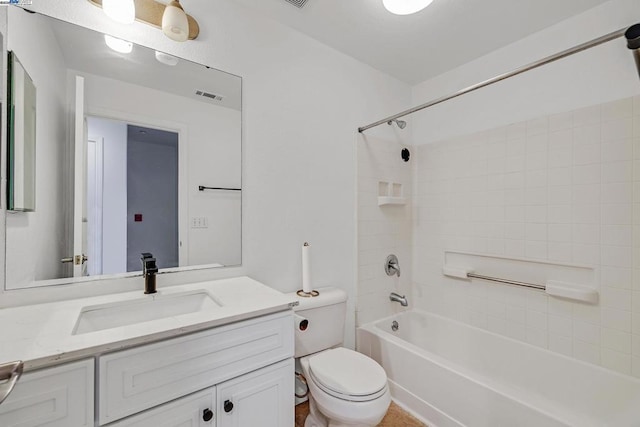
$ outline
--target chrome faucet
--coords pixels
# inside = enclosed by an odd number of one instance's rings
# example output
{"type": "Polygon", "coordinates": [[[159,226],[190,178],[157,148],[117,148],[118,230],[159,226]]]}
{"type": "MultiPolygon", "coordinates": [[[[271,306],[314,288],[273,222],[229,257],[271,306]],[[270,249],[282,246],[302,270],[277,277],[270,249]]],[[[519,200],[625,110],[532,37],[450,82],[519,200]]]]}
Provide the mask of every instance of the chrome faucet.
{"type": "Polygon", "coordinates": [[[402,296],[394,292],[392,292],[389,297],[390,301],[394,302],[398,302],[402,305],[400,306],[406,307],[408,306],[408,302],[406,296],[402,296]]]}
{"type": "Polygon", "coordinates": [[[144,279],[144,294],[152,294],[156,293],[156,273],[158,272],[158,268],[156,264],[156,260],[151,253],[142,253],[141,256],[142,268],[142,272],[144,279]]]}

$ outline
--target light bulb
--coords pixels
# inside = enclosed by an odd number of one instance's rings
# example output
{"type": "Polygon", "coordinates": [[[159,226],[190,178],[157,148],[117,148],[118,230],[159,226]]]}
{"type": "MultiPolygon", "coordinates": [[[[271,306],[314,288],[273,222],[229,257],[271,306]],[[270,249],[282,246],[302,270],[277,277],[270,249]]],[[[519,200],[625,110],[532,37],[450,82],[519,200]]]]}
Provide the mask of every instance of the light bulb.
{"type": "Polygon", "coordinates": [[[155,57],[157,61],[166,65],[171,66],[175,66],[179,63],[179,59],[178,58],[163,52],[157,51],[155,51],[155,57]]]}
{"type": "Polygon", "coordinates": [[[131,53],[133,48],[133,44],[131,42],[116,38],[105,34],[104,37],[105,42],[108,47],[117,52],[125,54],[131,53]]]}
{"type": "Polygon", "coordinates": [[[102,0],[102,6],[105,14],[112,19],[117,22],[125,24],[132,24],[135,20],[135,9],[134,0],[102,0]]]}
{"type": "Polygon", "coordinates": [[[162,19],[162,29],[164,34],[171,39],[176,41],[183,42],[188,39],[189,31],[188,19],[186,14],[177,0],[172,0],[165,8],[162,19]]]}
{"type": "Polygon", "coordinates": [[[386,9],[390,12],[397,15],[407,15],[415,13],[425,8],[431,4],[433,0],[383,0],[383,4],[386,9]]]}

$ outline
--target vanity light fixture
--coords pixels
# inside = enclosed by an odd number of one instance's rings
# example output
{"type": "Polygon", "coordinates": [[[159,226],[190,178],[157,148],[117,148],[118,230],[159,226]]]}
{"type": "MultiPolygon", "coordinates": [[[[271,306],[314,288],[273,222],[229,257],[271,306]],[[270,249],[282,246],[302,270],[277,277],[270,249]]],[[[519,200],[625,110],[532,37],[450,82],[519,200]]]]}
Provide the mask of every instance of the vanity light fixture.
{"type": "Polygon", "coordinates": [[[102,6],[105,14],[115,21],[124,24],[130,24],[134,22],[136,17],[134,0],[102,0],[102,6]]]}
{"type": "Polygon", "coordinates": [[[175,41],[181,41],[192,40],[198,37],[199,33],[199,26],[196,20],[191,16],[186,14],[179,0],[172,0],[167,4],[158,0],[87,0],[92,4],[103,9],[107,15],[119,22],[125,22],[129,23],[136,20],[162,30],[165,35],[175,41]],[[125,16],[124,9],[127,9],[127,19],[119,18],[119,16],[125,16]],[[133,19],[130,17],[133,13],[133,19]]]}
{"type": "Polygon", "coordinates": [[[188,39],[189,27],[187,16],[178,0],[172,0],[165,8],[162,18],[162,30],[165,35],[171,39],[182,43],[188,39]]]}
{"type": "Polygon", "coordinates": [[[104,38],[105,42],[108,47],[117,52],[125,54],[131,53],[133,48],[133,44],[131,42],[127,41],[104,34],[104,38]]]}
{"type": "Polygon", "coordinates": [[[407,15],[419,12],[431,4],[433,0],[383,0],[383,4],[386,9],[390,12],[397,15],[407,15]]]}

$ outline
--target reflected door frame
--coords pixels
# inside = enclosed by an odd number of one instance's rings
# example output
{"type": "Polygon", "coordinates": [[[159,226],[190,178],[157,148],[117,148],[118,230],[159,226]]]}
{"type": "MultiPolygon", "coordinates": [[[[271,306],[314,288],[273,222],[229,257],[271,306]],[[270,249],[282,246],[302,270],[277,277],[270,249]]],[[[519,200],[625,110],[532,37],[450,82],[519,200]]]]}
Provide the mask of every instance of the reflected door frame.
{"type": "Polygon", "coordinates": [[[185,266],[189,265],[188,253],[189,223],[188,201],[189,193],[189,185],[187,172],[188,156],[187,144],[188,138],[187,126],[181,123],[177,122],[160,121],[154,118],[138,114],[131,114],[113,110],[95,107],[87,107],[86,115],[91,116],[120,121],[132,125],[151,128],[177,133],[178,135],[178,242],[179,266],[185,266]]]}
{"type": "Polygon", "coordinates": [[[86,186],[92,190],[86,192],[86,220],[83,220],[83,235],[86,241],[87,267],[87,276],[102,275],[102,252],[103,212],[102,208],[103,198],[103,171],[104,163],[103,148],[104,138],[101,136],[89,135],[87,142],[87,153],[86,186]]]}

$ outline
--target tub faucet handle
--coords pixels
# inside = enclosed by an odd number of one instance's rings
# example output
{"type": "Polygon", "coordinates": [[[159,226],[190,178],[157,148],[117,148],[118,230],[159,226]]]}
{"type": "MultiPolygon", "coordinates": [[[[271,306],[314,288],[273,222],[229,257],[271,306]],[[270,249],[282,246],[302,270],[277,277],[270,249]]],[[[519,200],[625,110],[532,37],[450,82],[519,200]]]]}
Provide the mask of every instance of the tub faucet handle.
{"type": "Polygon", "coordinates": [[[396,275],[400,278],[400,271],[399,262],[397,256],[393,254],[392,254],[387,257],[385,264],[385,271],[388,276],[391,276],[396,275]]]}

